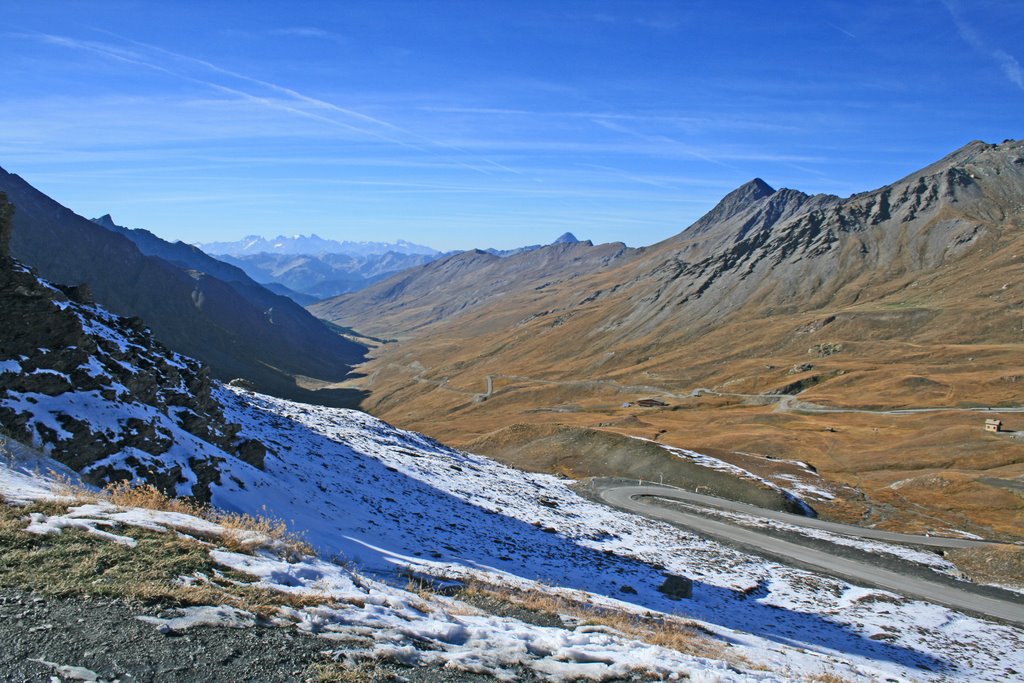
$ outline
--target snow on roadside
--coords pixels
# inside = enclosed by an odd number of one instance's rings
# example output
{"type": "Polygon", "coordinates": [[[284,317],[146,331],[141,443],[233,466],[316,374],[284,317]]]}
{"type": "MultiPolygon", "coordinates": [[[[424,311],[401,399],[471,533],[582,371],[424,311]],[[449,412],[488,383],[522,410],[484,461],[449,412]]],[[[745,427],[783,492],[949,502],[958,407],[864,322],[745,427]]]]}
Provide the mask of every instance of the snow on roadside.
{"type": "Polygon", "coordinates": [[[154,625],[163,633],[172,632],[178,633],[193,628],[205,626],[211,626],[233,628],[246,628],[256,626],[258,621],[255,615],[250,612],[232,607],[228,605],[198,606],[174,609],[174,616],[166,618],[143,615],[135,617],[140,621],[154,625]]]}
{"type": "Polygon", "coordinates": [[[793,475],[781,474],[776,474],[773,479],[784,482],[786,487],[798,494],[813,497],[819,500],[831,501],[835,499],[835,495],[821,487],[815,486],[793,475]]]}
{"type": "Polygon", "coordinates": [[[956,577],[960,577],[960,572],[953,563],[936,553],[891,543],[879,542],[767,518],[717,508],[692,505],[680,500],[671,499],[670,504],[696,511],[704,515],[730,520],[746,527],[775,529],[825,541],[837,545],[841,545],[876,554],[887,554],[956,577]]]}
{"type": "MultiPolygon", "coordinates": [[[[804,511],[809,516],[816,516],[814,511],[797,493],[741,467],[711,456],[679,447],[675,447],[634,436],[633,438],[650,442],[679,457],[690,461],[703,467],[727,473],[736,477],[753,481],[760,485],[780,492],[804,511]]],[[[801,483],[801,487],[793,486],[798,490],[802,487],[804,492],[821,493],[818,488],[805,486],[801,483]]]]}

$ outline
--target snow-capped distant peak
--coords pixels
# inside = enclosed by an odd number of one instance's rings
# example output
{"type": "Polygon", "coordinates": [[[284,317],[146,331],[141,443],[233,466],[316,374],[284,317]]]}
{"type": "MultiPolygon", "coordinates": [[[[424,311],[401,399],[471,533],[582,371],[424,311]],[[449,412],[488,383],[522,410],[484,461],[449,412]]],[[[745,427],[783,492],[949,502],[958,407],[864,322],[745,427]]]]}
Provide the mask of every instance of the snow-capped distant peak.
{"type": "Polygon", "coordinates": [[[318,256],[326,254],[338,254],[362,256],[384,254],[391,252],[406,254],[420,254],[432,256],[441,253],[430,247],[402,240],[396,242],[340,241],[323,238],[314,233],[309,235],[295,234],[290,236],[280,235],[270,239],[259,236],[248,236],[239,241],[198,243],[197,247],[210,254],[236,256],[244,256],[261,253],[274,253],[292,255],[307,255],[318,256]]]}

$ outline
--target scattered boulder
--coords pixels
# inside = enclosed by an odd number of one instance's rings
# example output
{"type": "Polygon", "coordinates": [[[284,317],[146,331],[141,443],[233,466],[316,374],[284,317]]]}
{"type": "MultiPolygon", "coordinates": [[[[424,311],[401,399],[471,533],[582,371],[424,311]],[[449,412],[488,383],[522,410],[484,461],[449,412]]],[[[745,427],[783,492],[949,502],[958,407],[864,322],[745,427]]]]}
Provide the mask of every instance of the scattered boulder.
{"type": "Polygon", "coordinates": [[[691,579],[682,576],[671,574],[667,574],[665,580],[658,590],[672,599],[687,599],[692,597],[692,593],[693,587],[691,579]]]}
{"type": "Polygon", "coordinates": [[[237,454],[240,459],[261,470],[265,470],[265,457],[267,453],[267,448],[262,442],[252,439],[248,439],[238,444],[237,449],[237,454]]]}
{"type": "Polygon", "coordinates": [[[808,350],[808,355],[816,355],[820,357],[827,357],[843,351],[843,344],[839,343],[822,343],[811,347],[808,350]]]}
{"type": "Polygon", "coordinates": [[[787,373],[788,375],[799,374],[810,371],[814,368],[814,365],[810,363],[801,363],[793,365],[787,373]]]}

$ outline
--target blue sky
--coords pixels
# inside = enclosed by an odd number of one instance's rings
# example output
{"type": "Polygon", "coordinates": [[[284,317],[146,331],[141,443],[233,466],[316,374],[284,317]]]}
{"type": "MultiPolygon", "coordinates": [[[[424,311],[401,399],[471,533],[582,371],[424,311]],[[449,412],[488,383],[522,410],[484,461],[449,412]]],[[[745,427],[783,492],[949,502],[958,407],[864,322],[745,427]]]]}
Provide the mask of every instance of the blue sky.
{"type": "Polygon", "coordinates": [[[861,2],[582,2],[538,1],[436,2],[73,2],[5,0],[0,53],[4,69],[0,116],[0,165],[89,218],[110,212],[118,223],[193,242],[300,233],[350,240],[408,240],[440,248],[503,247],[550,241],[566,230],[598,242],[652,243],[681,231],[735,187],[757,176],[773,186],[846,195],[890,183],[976,138],[992,142],[1024,137],[1024,3],[1017,0],[861,2]]]}

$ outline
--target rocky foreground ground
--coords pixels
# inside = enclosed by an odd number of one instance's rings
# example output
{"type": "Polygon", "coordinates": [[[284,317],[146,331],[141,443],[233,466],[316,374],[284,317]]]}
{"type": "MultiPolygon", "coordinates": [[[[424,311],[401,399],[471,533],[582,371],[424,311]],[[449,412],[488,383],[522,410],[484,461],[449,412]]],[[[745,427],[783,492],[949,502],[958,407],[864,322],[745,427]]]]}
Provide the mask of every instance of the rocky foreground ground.
{"type": "Polygon", "coordinates": [[[331,672],[334,661],[324,653],[328,645],[323,639],[294,629],[269,626],[250,628],[200,627],[181,633],[161,630],[136,619],[141,615],[158,615],[163,611],[160,605],[147,606],[119,599],[75,597],[54,597],[17,589],[1,589],[0,594],[0,672],[6,681],[36,681],[52,683],[54,676],[64,681],[165,681],[169,683],[188,683],[196,681],[255,681],[266,682],[339,680],[360,681],[487,682],[496,678],[435,667],[407,667],[385,662],[331,672]]]}

